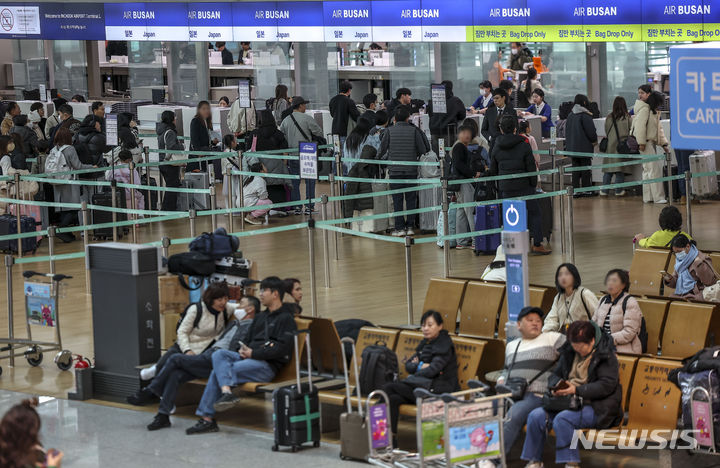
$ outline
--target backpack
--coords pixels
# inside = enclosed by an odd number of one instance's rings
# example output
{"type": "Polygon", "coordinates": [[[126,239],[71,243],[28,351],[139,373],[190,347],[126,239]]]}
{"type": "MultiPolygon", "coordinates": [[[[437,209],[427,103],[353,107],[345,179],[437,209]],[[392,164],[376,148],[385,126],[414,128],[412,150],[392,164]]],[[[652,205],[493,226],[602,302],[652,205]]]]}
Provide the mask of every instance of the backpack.
{"type": "Polygon", "coordinates": [[[395,381],[399,373],[398,363],[396,354],[382,342],[378,342],[374,345],[368,346],[363,350],[361,357],[362,363],[360,370],[359,382],[361,393],[366,395],[375,390],[381,389],[384,385],[395,381]]]}
{"type": "Polygon", "coordinates": [[[46,158],[44,172],[47,174],[53,174],[52,178],[68,180],[72,177],[70,174],[59,174],[70,170],[70,169],[63,151],[66,148],[71,147],[68,145],[64,145],[61,147],[54,146],[46,158]]]}
{"type": "MultiPolygon", "coordinates": [[[[202,305],[202,301],[198,301],[197,303],[189,304],[180,315],[180,317],[176,325],[176,333],[179,328],[182,322],[185,318],[187,314],[188,309],[194,305],[197,309],[196,315],[193,321],[193,329],[198,328],[200,322],[202,317],[203,309],[202,305]]],[[[227,311],[223,310],[224,321],[227,322],[227,311]]]]}
{"type": "MultiPolygon", "coordinates": [[[[638,336],[640,340],[642,348],[642,353],[647,353],[648,345],[648,335],[645,318],[643,316],[641,319],[641,327],[638,336]]],[[[627,303],[631,296],[627,295],[623,301],[622,305],[623,317],[624,317],[626,311],[627,303]]],[[[606,302],[610,303],[611,299],[609,295],[605,295],[599,302],[598,307],[606,302]]]]}
{"type": "Polygon", "coordinates": [[[203,283],[202,280],[197,287],[191,288],[185,280],[183,275],[204,277],[212,275],[216,270],[215,259],[203,253],[191,251],[172,255],[168,259],[168,271],[177,275],[180,283],[185,289],[191,290],[195,290],[200,288],[203,283]]]}
{"type": "Polygon", "coordinates": [[[235,236],[228,235],[225,229],[221,227],[217,229],[212,233],[204,233],[197,237],[188,245],[191,252],[198,252],[206,255],[214,259],[220,259],[226,257],[231,257],[237,250],[239,246],[239,239],[235,236]]]}

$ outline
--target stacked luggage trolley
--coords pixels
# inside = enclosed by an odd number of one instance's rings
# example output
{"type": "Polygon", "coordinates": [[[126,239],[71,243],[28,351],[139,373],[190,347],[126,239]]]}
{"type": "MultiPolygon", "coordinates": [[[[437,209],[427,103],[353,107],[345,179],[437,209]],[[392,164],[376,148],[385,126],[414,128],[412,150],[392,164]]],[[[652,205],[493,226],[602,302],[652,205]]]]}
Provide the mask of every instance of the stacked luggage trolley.
{"type": "MultiPolygon", "coordinates": [[[[63,349],[59,321],[59,303],[61,282],[72,277],[60,274],[42,273],[31,271],[22,272],[26,281],[23,286],[26,324],[27,328],[27,338],[14,338],[13,328],[14,324],[13,316],[11,270],[8,266],[8,310],[9,318],[8,323],[10,332],[8,338],[0,338],[0,360],[9,358],[10,366],[14,365],[15,351],[24,350],[24,357],[31,366],[36,367],[42,363],[44,352],[57,351],[54,361],[58,368],[62,370],[68,370],[72,367],[73,355],[69,350],[63,349]],[[36,326],[42,326],[54,328],[55,341],[38,341],[32,339],[32,329],[36,326]],[[35,276],[49,278],[49,281],[28,281],[35,276]]],[[[0,366],[0,375],[3,370],[0,366]]]]}

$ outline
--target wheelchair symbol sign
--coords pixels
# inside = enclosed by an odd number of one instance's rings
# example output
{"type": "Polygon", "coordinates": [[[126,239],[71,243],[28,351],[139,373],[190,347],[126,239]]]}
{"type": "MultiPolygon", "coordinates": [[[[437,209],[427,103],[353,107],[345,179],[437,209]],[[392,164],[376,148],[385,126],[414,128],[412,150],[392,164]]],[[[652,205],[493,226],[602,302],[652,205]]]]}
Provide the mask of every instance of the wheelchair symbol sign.
{"type": "Polygon", "coordinates": [[[521,232],[527,230],[527,217],[525,201],[517,200],[512,200],[503,202],[503,209],[504,231],[521,232]]]}

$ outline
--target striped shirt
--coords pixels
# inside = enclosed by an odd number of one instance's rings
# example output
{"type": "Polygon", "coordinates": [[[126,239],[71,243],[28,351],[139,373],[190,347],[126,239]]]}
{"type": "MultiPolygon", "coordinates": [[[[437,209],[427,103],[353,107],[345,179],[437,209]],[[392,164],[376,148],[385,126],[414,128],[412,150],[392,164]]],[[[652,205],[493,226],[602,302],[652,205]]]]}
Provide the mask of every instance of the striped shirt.
{"type": "MultiPolygon", "coordinates": [[[[528,382],[558,358],[558,350],[566,341],[565,335],[557,332],[545,332],[533,339],[514,340],[506,345],[503,376],[507,379],[509,370],[509,377],[524,377],[528,382]],[[517,356],[513,365],[513,359],[517,349],[517,356]]],[[[528,387],[528,391],[538,394],[543,394],[547,388],[550,369],[541,375],[528,387]]]]}

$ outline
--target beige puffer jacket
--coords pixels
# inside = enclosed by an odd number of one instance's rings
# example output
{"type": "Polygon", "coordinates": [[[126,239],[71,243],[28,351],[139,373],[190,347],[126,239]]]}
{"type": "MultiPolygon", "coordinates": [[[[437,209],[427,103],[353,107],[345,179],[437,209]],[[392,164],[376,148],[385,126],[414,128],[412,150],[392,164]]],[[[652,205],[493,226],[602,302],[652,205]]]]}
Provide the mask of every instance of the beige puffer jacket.
{"type": "Polygon", "coordinates": [[[606,317],[610,312],[610,330],[617,352],[638,354],[642,354],[642,345],[639,337],[639,333],[641,328],[642,314],[639,304],[634,297],[629,297],[627,303],[625,312],[623,315],[623,303],[628,293],[623,293],[614,301],[610,302],[606,299],[600,303],[593,317],[593,321],[603,329],[606,317]]]}

